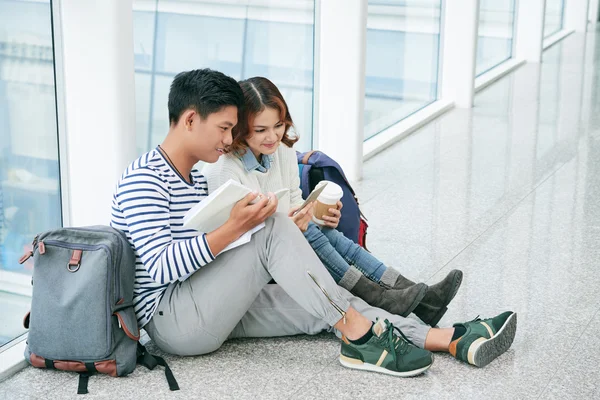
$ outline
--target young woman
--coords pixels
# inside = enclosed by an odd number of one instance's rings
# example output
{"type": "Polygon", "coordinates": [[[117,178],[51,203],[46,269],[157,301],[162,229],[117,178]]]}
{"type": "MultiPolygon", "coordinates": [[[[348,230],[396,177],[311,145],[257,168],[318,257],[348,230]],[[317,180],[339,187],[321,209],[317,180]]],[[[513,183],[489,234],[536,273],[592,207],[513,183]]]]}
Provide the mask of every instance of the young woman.
{"type": "Polygon", "coordinates": [[[393,268],[389,268],[371,254],[336,230],[341,214],[341,202],[334,208],[328,209],[332,216],[324,216],[325,226],[321,227],[311,222],[314,204],[298,210],[303,203],[296,154],[292,147],[299,138],[290,136],[289,132],[293,124],[286,102],[277,87],[266,78],[256,77],[240,82],[245,98],[246,113],[244,121],[240,121],[233,135],[233,142],[226,155],[213,164],[207,164],[203,169],[210,193],[231,178],[258,192],[266,193],[289,187],[290,194],[279,201],[278,211],[286,213],[304,234],[309,243],[338,284],[372,305],[397,315],[406,316],[412,312],[429,325],[435,326],[447,310],[447,306],[457,293],[462,280],[462,271],[454,270],[441,282],[429,287],[423,283],[416,283],[406,278],[393,268]]]}

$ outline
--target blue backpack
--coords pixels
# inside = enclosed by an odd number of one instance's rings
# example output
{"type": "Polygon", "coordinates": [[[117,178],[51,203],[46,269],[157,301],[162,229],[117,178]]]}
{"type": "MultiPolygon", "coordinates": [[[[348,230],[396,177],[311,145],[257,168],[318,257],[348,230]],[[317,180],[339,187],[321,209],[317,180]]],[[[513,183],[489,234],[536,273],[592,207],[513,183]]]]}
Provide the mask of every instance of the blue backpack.
{"type": "Polygon", "coordinates": [[[299,166],[300,182],[303,198],[307,198],[310,193],[319,182],[323,180],[331,181],[339,185],[343,191],[343,196],[341,200],[343,204],[342,215],[337,229],[347,237],[366,249],[366,237],[368,224],[366,219],[360,210],[358,200],[353,189],[349,183],[340,165],[325,154],[315,150],[304,153],[297,152],[297,158],[299,166]]]}

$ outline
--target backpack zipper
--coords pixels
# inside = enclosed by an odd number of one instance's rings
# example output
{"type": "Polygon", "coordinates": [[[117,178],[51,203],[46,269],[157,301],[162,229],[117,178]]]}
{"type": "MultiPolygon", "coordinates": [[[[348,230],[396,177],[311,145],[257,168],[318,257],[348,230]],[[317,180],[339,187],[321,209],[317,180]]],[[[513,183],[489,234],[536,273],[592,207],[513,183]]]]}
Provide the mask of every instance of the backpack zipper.
{"type": "Polygon", "coordinates": [[[118,237],[118,249],[119,247],[118,256],[118,262],[113,265],[115,276],[115,285],[114,292],[116,296],[116,300],[114,300],[115,303],[119,302],[121,298],[121,294],[120,290],[121,286],[120,271],[120,267],[122,259],[123,252],[123,248],[122,239],[124,239],[121,235],[113,231],[105,230],[98,230],[86,228],[70,228],[68,229],[90,232],[98,232],[109,233],[113,235],[118,237]]]}
{"type": "Polygon", "coordinates": [[[32,250],[30,251],[26,251],[23,255],[19,260],[19,264],[23,264],[24,263],[32,257],[35,250],[36,245],[37,245],[39,234],[35,236],[32,242],[32,250]]]}

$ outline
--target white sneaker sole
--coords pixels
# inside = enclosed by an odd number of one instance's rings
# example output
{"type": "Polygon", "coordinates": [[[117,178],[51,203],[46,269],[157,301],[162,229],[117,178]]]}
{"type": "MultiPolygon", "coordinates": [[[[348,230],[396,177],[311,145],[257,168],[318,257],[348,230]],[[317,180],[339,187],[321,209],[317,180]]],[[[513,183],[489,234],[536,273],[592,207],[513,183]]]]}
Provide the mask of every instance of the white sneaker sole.
{"type": "Polygon", "coordinates": [[[398,377],[410,377],[419,375],[423,373],[430,368],[433,362],[427,366],[414,370],[410,371],[400,372],[393,371],[371,364],[362,362],[362,361],[350,358],[343,355],[339,355],[339,361],[344,367],[354,369],[375,372],[398,377]]]}
{"type": "Polygon", "coordinates": [[[516,333],[517,323],[517,314],[513,313],[505,322],[501,329],[490,339],[485,339],[481,338],[471,344],[468,353],[468,361],[469,363],[478,367],[483,367],[508,350],[513,342],[516,333]]]}

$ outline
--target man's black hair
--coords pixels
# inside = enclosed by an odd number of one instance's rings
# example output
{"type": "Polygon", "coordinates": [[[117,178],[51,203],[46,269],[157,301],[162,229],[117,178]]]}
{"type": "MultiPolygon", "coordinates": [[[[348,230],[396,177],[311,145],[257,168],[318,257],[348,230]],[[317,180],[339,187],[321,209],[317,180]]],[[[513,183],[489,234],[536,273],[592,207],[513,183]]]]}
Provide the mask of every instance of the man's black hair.
{"type": "Polygon", "coordinates": [[[216,112],[227,106],[236,106],[240,112],[243,109],[244,101],[243,93],[238,83],[232,78],[220,72],[209,69],[198,69],[196,70],[182,72],[176,75],[171,85],[168,100],[169,120],[170,124],[177,124],[183,112],[189,109],[195,110],[203,119],[207,118],[209,114],[216,112]]]}

